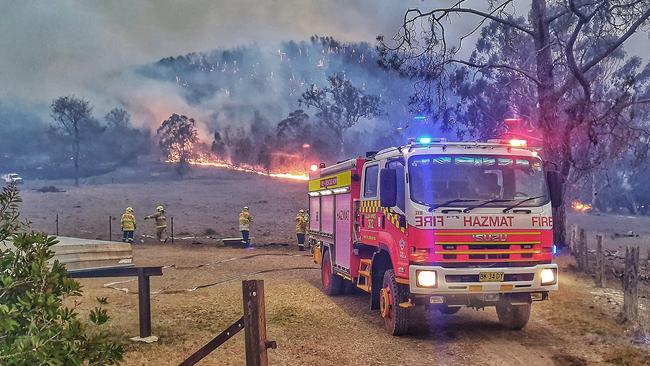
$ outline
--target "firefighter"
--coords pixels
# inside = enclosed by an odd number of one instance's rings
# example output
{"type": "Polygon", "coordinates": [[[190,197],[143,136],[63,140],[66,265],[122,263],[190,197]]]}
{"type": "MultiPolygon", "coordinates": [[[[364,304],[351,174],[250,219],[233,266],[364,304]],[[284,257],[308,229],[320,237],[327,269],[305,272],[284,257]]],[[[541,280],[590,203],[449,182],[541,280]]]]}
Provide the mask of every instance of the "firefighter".
{"type": "Polygon", "coordinates": [[[167,222],[165,214],[165,208],[161,205],[156,206],[156,213],[145,217],[144,220],[155,219],[156,229],[156,236],[160,243],[166,243],[168,239],[167,238],[167,222]]]}
{"type": "Polygon", "coordinates": [[[296,233],[299,251],[304,251],[305,249],[304,245],[308,224],[309,219],[304,210],[300,209],[295,219],[296,229],[296,233]]]}
{"type": "Polygon", "coordinates": [[[247,207],[243,207],[242,211],[239,215],[239,227],[242,235],[243,243],[246,248],[251,248],[250,237],[250,224],[254,221],[249,211],[249,207],[245,206],[247,207]]]}
{"type": "Polygon", "coordinates": [[[127,207],[121,217],[121,227],[123,234],[122,241],[125,242],[133,243],[134,236],[134,232],[136,228],[136,221],[132,207],[127,207]]]}

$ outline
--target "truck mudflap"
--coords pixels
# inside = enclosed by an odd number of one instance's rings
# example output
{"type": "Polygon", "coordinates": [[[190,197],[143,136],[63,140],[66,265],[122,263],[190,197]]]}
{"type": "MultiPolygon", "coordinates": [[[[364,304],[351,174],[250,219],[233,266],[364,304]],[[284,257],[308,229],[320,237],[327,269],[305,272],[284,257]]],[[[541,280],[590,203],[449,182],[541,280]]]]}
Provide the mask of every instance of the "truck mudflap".
{"type": "Polygon", "coordinates": [[[478,294],[519,293],[546,292],[558,290],[558,266],[554,264],[542,264],[529,267],[478,268],[447,268],[439,266],[432,266],[410,265],[409,270],[409,285],[411,293],[417,295],[478,294]],[[424,271],[435,271],[436,285],[429,287],[419,286],[417,282],[418,273],[424,271]],[[542,271],[545,269],[553,271],[555,280],[549,283],[542,284],[542,271]]]}

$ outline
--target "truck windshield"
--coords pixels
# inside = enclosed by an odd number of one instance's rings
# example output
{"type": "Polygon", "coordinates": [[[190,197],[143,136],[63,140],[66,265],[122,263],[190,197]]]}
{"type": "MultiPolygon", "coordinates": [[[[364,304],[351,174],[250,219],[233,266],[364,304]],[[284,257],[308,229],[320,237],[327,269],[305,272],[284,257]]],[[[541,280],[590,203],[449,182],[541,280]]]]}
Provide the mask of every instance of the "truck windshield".
{"type": "Polygon", "coordinates": [[[453,155],[418,155],[410,158],[408,166],[411,199],[415,202],[430,206],[454,200],[446,206],[467,206],[466,200],[478,201],[501,200],[501,201],[481,205],[486,207],[505,206],[534,197],[538,197],[521,203],[518,207],[528,207],[539,206],[548,202],[549,198],[542,162],[539,158],[519,156],[453,155]]]}

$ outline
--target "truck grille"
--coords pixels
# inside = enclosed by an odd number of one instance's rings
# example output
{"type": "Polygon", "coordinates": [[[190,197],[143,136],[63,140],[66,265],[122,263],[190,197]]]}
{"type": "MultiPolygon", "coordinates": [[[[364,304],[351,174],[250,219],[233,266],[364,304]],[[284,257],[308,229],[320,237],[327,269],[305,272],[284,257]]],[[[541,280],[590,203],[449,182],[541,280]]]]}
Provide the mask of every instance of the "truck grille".
{"type": "MultiPolygon", "coordinates": [[[[547,261],[551,259],[551,247],[552,233],[532,230],[495,232],[467,231],[458,232],[446,231],[438,231],[434,233],[434,247],[425,249],[430,253],[426,255],[419,255],[430,261],[452,264],[457,263],[483,263],[488,264],[508,262],[532,262],[547,261]],[[488,241],[484,238],[493,238],[500,241],[488,241]],[[547,244],[542,246],[543,242],[547,244]]],[[[419,249],[418,252],[424,254],[423,249],[419,249]]]]}
{"type": "MultiPolygon", "coordinates": [[[[479,282],[479,275],[445,275],[445,281],[448,283],[456,283],[475,282],[479,282]]],[[[519,274],[504,274],[504,282],[530,281],[532,281],[534,277],[534,273],[523,273],[519,274]]]]}

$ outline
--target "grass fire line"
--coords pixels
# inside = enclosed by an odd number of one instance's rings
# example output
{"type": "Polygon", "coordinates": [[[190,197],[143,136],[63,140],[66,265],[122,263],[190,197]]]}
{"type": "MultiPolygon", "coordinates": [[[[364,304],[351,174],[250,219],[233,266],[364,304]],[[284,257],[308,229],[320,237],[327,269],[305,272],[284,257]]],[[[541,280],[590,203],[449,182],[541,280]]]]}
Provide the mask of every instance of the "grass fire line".
{"type": "MultiPolygon", "coordinates": [[[[275,173],[268,172],[262,168],[258,168],[251,166],[241,166],[226,162],[227,161],[217,160],[213,161],[200,159],[197,160],[191,159],[187,163],[193,166],[213,167],[218,168],[243,172],[276,178],[304,181],[308,180],[307,174],[287,173],[289,172],[275,173]]],[[[165,162],[172,164],[178,163],[178,160],[169,159],[165,162]]]]}

